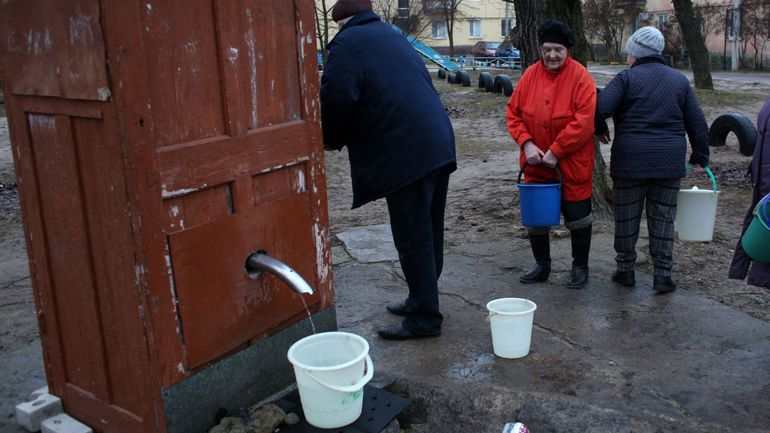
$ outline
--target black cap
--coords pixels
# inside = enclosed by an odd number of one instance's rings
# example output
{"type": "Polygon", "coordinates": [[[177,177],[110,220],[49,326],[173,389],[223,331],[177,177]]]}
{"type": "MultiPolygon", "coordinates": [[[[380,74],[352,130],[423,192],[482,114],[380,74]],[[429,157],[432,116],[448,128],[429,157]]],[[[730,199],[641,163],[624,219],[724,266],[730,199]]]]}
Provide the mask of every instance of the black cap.
{"type": "Polygon", "coordinates": [[[538,29],[538,40],[540,45],[546,42],[557,43],[569,48],[573,47],[575,44],[575,39],[571,28],[566,24],[560,21],[550,19],[543,22],[538,29]]]}

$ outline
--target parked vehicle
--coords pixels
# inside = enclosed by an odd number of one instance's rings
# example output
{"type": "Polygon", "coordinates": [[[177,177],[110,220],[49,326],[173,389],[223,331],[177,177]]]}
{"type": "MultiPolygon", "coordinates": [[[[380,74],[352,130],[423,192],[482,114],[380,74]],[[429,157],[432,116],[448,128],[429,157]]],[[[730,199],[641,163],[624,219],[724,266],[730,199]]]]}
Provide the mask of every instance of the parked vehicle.
{"type": "Polygon", "coordinates": [[[473,46],[471,51],[473,56],[477,58],[493,57],[497,57],[497,47],[501,44],[499,41],[495,42],[489,41],[479,41],[473,46]]]}
{"type": "Polygon", "coordinates": [[[496,49],[497,57],[506,58],[520,59],[520,51],[512,46],[511,42],[505,41],[498,45],[496,49]]]}

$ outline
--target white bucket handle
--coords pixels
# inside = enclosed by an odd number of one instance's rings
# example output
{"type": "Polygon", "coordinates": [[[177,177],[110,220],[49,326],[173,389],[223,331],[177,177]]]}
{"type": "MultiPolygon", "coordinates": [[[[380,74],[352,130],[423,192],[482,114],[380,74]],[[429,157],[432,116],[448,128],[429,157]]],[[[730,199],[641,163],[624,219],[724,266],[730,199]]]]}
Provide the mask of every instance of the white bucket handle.
{"type": "Polygon", "coordinates": [[[338,392],[350,393],[358,391],[373,378],[373,366],[371,358],[368,353],[365,355],[366,367],[366,373],[358,382],[352,385],[344,386],[332,384],[325,381],[315,376],[309,370],[305,373],[317,382],[325,387],[338,392]]]}

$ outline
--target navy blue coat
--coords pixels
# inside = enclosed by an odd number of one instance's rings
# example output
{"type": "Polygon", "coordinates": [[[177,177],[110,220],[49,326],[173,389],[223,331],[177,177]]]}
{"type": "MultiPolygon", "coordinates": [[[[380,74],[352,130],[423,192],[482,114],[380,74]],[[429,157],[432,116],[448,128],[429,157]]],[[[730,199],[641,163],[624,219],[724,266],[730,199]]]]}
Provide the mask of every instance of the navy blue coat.
{"type": "Polygon", "coordinates": [[[615,133],[611,153],[611,177],[642,179],[664,178],[680,178],[684,176],[687,147],[685,132],[689,138],[692,150],[689,162],[706,167],[709,161],[708,126],[688,80],[683,74],[668,67],[661,56],[647,56],[639,59],[629,68],[618,73],[604,89],[598,92],[596,118],[597,135],[607,128],[603,120],[613,115],[615,133]]]}
{"type": "Polygon", "coordinates": [[[375,13],[367,11],[358,14],[348,21],[329,45],[329,56],[321,79],[321,106],[323,133],[326,149],[338,149],[348,146],[353,190],[353,208],[385,196],[428,175],[435,173],[442,169],[453,170],[456,166],[454,135],[451,123],[422,60],[408,41],[400,34],[383,23],[375,13]]]}

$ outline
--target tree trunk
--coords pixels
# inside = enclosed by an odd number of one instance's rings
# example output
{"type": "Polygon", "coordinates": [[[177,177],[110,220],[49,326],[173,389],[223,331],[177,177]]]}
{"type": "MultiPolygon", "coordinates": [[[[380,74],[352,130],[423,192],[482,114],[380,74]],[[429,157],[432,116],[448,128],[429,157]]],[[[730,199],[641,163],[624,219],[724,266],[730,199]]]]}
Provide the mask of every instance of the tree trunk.
{"type": "Polygon", "coordinates": [[[329,38],[329,10],[326,3],[326,0],[320,0],[320,5],[316,3],[315,15],[316,21],[316,35],[319,42],[319,46],[322,56],[322,66],[325,66],[327,62],[329,38]]]}
{"type": "Polygon", "coordinates": [[[516,27],[511,31],[514,44],[519,49],[521,54],[522,68],[525,69],[540,60],[538,44],[537,30],[540,24],[545,18],[545,4],[540,0],[513,0],[516,17],[516,27]]]}
{"type": "Polygon", "coordinates": [[[713,84],[710,67],[709,54],[704,39],[701,35],[698,23],[695,19],[693,8],[692,0],[673,0],[674,9],[685,40],[685,44],[689,53],[694,78],[695,88],[713,90],[713,84]]]}
{"type": "Polygon", "coordinates": [[[582,9],[582,0],[547,0],[546,3],[545,17],[558,20],[568,24],[571,28],[575,37],[576,42],[576,46],[570,50],[570,56],[586,66],[589,51],[584,29],[582,9]]]}

